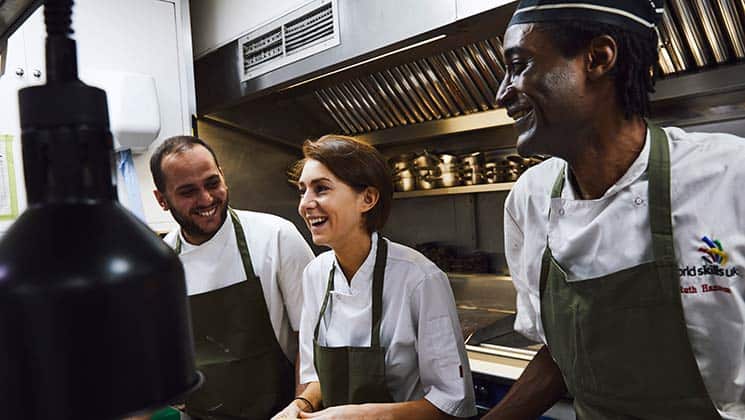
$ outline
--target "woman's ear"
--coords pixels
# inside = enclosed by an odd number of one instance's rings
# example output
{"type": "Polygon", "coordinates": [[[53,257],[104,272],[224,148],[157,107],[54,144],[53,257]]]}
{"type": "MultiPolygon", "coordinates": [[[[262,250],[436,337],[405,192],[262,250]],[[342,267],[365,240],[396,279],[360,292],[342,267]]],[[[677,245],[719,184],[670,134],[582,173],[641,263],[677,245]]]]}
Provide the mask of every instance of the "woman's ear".
{"type": "Polygon", "coordinates": [[[377,188],[368,186],[362,191],[361,196],[360,204],[362,213],[366,213],[375,207],[380,198],[380,194],[377,188]]]}

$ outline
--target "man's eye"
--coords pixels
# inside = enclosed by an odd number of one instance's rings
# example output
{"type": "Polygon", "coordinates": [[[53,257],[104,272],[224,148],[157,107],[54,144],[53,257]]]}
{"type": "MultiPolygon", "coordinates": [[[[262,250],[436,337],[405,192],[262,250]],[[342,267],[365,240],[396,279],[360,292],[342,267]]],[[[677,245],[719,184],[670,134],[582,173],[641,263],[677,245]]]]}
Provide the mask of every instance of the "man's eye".
{"type": "Polygon", "coordinates": [[[513,61],[508,63],[507,68],[508,66],[508,71],[513,74],[522,72],[523,69],[524,71],[525,66],[524,62],[517,61],[513,61]]]}
{"type": "Polygon", "coordinates": [[[182,190],[179,194],[182,196],[187,197],[192,196],[195,192],[197,190],[193,190],[189,189],[191,190],[182,190]]]}

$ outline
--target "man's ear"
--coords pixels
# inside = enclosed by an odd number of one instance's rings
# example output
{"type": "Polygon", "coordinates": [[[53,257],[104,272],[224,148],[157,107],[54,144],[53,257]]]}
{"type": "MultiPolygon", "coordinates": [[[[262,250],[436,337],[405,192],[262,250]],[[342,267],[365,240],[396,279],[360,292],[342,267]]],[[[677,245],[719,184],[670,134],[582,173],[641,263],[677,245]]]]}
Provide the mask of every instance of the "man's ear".
{"type": "Polygon", "coordinates": [[[362,213],[365,213],[375,207],[375,206],[379,200],[380,194],[377,188],[371,187],[366,187],[364,191],[362,191],[361,209],[362,213]]]}
{"type": "Polygon", "coordinates": [[[593,80],[597,80],[607,75],[615,66],[618,53],[618,46],[615,40],[610,35],[602,35],[591,39],[587,55],[586,69],[589,79],[593,80]]]}
{"type": "Polygon", "coordinates": [[[165,198],[161,192],[156,189],[157,190],[153,190],[154,195],[157,201],[161,207],[164,211],[168,211],[169,209],[168,204],[165,198]]]}

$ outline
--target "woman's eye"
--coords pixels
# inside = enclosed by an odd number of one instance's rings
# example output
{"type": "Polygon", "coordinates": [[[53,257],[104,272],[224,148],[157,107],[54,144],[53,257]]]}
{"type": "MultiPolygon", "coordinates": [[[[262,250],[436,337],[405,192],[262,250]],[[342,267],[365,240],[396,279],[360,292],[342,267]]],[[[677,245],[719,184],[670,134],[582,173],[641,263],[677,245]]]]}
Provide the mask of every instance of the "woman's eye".
{"type": "Polygon", "coordinates": [[[302,189],[300,190],[298,190],[299,195],[300,197],[304,196],[304,195],[306,192],[306,190],[302,189]]]}
{"type": "Polygon", "coordinates": [[[328,190],[329,188],[325,186],[321,185],[320,185],[315,188],[315,192],[318,194],[320,194],[328,190]]]}

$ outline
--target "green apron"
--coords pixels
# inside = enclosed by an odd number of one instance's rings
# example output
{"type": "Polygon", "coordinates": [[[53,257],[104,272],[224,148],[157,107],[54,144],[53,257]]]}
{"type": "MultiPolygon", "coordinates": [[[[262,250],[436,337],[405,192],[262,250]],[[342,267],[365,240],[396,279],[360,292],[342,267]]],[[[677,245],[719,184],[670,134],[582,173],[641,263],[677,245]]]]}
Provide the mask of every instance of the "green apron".
{"type": "MultiPolygon", "coordinates": [[[[205,376],[205,384],[186,399],[186,411],[190,416],[207,420],[249,419],[254,420],[266,420],[289,404],[294,394],[294,373],[292,365],[278,343],[269,318],[267,307],[259,278],[255,276],[243,229],[235,212],[229,209],[241,258],[248,279],[226,287],[189,297],[197,367],[205,376]]],[[[181,244],[179,237],[176,244],[176,252],[180,254],[181,244]]]]}
{"type": "MultiPolygon", "coordinates": [[[[721,419],[707,393],[689,342],[680,295],[680,283],[674,251],[670,204],[670,173],[669,150],[666,134],[659,127],[651,126],[651,147],[648,170],[649,213],[654,261],[589,280],[567,282],[565,272],[553,257],[548,242],[543,255],[540,280],[541,296],[541,316],[550,352],[561,371],[568,389],[575,399],[574,404],[578,419],[652,419],[701,420],[721,419]]],[[[560,198],[564,180],[564,169],[553,187],[551,198],[560,198]]]]}
{"type": "Polygon", "coordinates": [[[386,386],[385,377],[385,349],[380,346],[380,332],[382,313],[382,301],[384,276],[387,254],[387,242],[378,236],[372,291],[372,322],[370,347],[323,347],[318,344],[319,325],[324,315],[333,285],[335,266],[330,271],[327,287],[314,334],[314,365],[320,382],[323,406],[328,407],[350,404],[393,402],[392,398],[386,386]]]}

